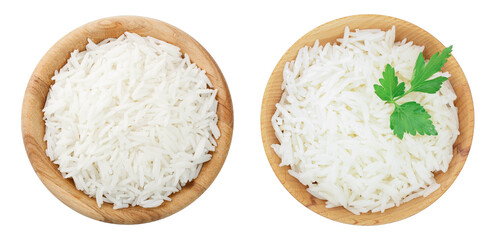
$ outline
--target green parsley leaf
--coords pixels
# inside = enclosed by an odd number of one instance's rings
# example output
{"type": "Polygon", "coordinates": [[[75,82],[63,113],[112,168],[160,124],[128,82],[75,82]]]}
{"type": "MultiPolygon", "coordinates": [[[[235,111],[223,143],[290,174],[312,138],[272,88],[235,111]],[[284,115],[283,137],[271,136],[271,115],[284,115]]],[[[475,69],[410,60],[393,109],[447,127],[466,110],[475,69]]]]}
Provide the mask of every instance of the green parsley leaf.
{"type": "Polygon", "coordinates": [[[434,93],[438,91],[441,87],[442,83],[448,79],[445,77],[438,77],[431,80],[427,80],[433,75],[441,70],[441,69],[447,61],[447,58],[449,58],[452,51],[452,45],[442,51],[440,55],[438,52],[432,56],[429,61],[425,65],[425,60],[422,53],[420,53],[417,59],[412,78],[410,92],[415,92],[434,93]]]}
{"type": "Polygon", "coordinates": [[[403,139],[403,136],[406,132],[412,135],[416,135],[417,132],[421,135],[436,135],[438,134],[431,120],[430,119],[431,117],[421,105],[413,101],[407,102],[401,105],[395,104],[395,108],[393,112],[390,117],[390,127],[393,131],[395,135],[401,139],[403,139]]]}
{"type": "Polygon", "coordinates": [[[379,79],[381,85],[375,84],[374,87],[376,95],[381,99],[388,102],[393,102],[395,98],[403,95],[405,91],[405,82],[398,82],[398,78],[396,77],[394,68],[389,64],[387,64],[383,73],[383,78],[379,79]]]}
{"type": "Polygon", "coordinates": [[[423,85],[419,85],[410,92],[419,92],[428,93],[432,94],[438,92],[436,91],[440,90],[442,83],[449,79],[446,77],[441,76],[430,80],[424,81],[424,83],[423,85]]]}
{"type": "Polygon", "coordinates": [[[436,135],[438,134],[431,120],[431,116],[426,111],[423,106],[413,101],[405,103],[401,105],[397,104],[396,101],[412,92],[435,93],[441,88],[442,83],[449,79],[442,76],[427,80],[436,73],[440,71],[449,58],[452,51],[452,45],[439,53],[434,54],[426,64],[422,52],[418,57],[414,69],[413,77],[410,83],[411,87],[406,92],[404,82],[399,82],[394,69],[390,64],[387,64],[383,73],[383,78],[379,79],[380,85],[374,83],[375,94],[382,100],[394,104],[395,108],[390,117],[390,127],[396,136],[402,139],[405,133],[415,135],[418,133],[422,135],[436,135]]]}

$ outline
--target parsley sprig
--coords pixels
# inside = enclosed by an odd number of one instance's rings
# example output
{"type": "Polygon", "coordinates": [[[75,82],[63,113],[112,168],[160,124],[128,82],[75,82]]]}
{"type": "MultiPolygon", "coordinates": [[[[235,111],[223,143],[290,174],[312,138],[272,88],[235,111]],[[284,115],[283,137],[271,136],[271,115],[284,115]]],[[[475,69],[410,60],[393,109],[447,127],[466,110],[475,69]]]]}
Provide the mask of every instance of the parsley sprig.
{"type": "Polygon", "coordinates": [[[416,61],[409,90],[405,91],[405,82],[399,82],[394,69],[390,64],[387,64],[383,73],[383,78],[379,79],[380,85],[374,83],[374,89],[377,96],[382,100],[394,105],[394,110],[390,117],[390,127],[395,135],[402,140],[405,132],[415,136],[418,133],[422,135],[436,135],[438,134],[431,120],[431,116],[426,111],[423,106],[416,102],[412,101],[404,103],[400,105],[395,102],[410,93],[415,92],[420,92],[432,94],[436,93],[441,87],[442,83],[449,79],[446,77],[440,76],[429,80],[435,73],[439,72],[446,62],[452,51],[452,45],[439,53],[434,54],[426,64],[422,53],[420,53],[416,61]]]}

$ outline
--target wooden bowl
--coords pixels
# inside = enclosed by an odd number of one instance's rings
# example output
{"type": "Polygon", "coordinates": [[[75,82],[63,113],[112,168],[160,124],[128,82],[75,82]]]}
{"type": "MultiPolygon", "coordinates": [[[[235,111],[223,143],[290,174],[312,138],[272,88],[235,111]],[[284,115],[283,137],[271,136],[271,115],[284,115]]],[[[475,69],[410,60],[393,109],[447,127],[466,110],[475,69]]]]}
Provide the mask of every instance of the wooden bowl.
{"type": "Polygon", "coordinates": [[[328,42],[336,42],[337,38],[342,38],[345,26],[349,26],[350,30],[359,29],[376,29],[389,30],[392,26],[396,26],[396,42],[406,38],[416,44],[425,46],[424,55],[427,59],[435,53],[444,49],[444,45],[426,31],[408,22],[392,17],[377,15],[356,15],[335,20],[322,25],[309,32],[292,45],[280,60],[271,75],[264,94],[261,112],[261,130],[263,143],[267,157],[273,170],[286,189],[300,202],[311,210],[327,218],[344,223],[362,225],[373,225],[389,223],[409,217],[421,211],[433,203],[447,190],[457,177],[464,164],[471,146],[474,127],[474,108],[471,93],[465,76],[454,57],[450,57],[443,70],[451,73],[452,77],[449,79],[457,95],[455,103],[458,108],[459,126],[460,134],[453,147],[454,155],[447,172],[435,172],[435,179],[442,186],[427,197],[419,197],[397,207],[388,209],[383,213],[368,213],[356,215],[342,207],[330,208],[325,208],[325,201],[314,197],[306,191],[306,187],[288,173],[290,166],[279,167],[281,160],[272,149],[270,145],[279,143],[275,135],[271,122],[271,118],[276,109],[275,104],[279,102],[282,94],[281,86],[283,79],[282,73],[285,63],[295,59],[299,50],[305,46],[312,46],[318,38],[322,46],[328,42]]]}
{"type": "Polygon", "coordinates": [[[221,71],[212,57],[195,39],[179,29],[173,26],[155,19],[133,16],[121,16],[101,19],[84,25],[69,33],[56,43],[45,55],[36,67],[30,79],[25,93],[22,111],[22,131],[26,152],[37,175],[49,190],[62,202],[79,213],[97,220],[113,223],[128,224],[135,224],[148,222],[160,219],[173,214],[190,204],[204,192],[214,180],[222,167],[228,152],[232,137],[233,127],[233,110],[229,90],[221,71]],[[219,118],[218,125],[222,136],[216,141],[218,145],[212,155],[212,159],[204,164],[198,177],[176,193],[171,195],[171,202],[166,201],[160,206],[153,208],[131,207],[114,211],[112,204],[105,203],[99,209],[95,199],[76,189],[73,180],[63,178],[56,164],[52,163],[45,153],[47,146],[43,139],[45,132],[42,109],[44,107],[48,91],[53,82],[51,78],[56,70],[60,69],[64,65],[74,49],[85,50],[88,38],[97,43],[105,39],[122,35],[126,31],[133,32],[143,36],[151,36],[180,47],[181,51],[188,54],[191,60],[196,63],[198,67],[205,70],[207,75],[218,91],[216,98],[219,102],[217,114],[219,118]]]}

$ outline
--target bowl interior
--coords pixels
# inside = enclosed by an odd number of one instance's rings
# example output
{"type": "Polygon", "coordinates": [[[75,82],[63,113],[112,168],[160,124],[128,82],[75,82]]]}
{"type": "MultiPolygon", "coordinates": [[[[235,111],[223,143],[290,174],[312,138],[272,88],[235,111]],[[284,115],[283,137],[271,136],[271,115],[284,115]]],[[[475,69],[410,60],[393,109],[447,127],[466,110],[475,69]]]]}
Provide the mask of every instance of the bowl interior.
{"type": "Polygon", "coordinates": [[[356,215],[341,207],[331,208],[325,208],[325,201],[315,198],[306,191],[306,187],[288,173],[290,166],[279,167],[281,160],[272,149],[270,145],[279,143],[275,135],[271,122],[271,118],[276,109],[275,104],[279,102],[282,94],[281,86],[283,79],[282,73],[285,63],[295,59],[300,48],[307,46],[312,46],[317,38],[322,46],[328,42],[336,42],[337,38],[342,38],[346,25],[352,30],[357,29],[381,29],[385,31],[395,26],[396,30],[396,42],[406,38],[418,45],[426,46],[423,55],[428,58],[435,53],[444,49],[444,45],[426,31],[408,22],[396,18],[379,15],[356,15],[335,20],[322,25],[307,33],[292,46],[288,50],[280,60],[272,73],[264,93],[261,112],[261,128],[262,138],[266,154],[273,170],[286,189],[301,203],[316,213],[333,220],[349,224],[368,225],[384,224],[400,220],[413,215],[427,207],[439,198],[453,183],[463,166],[470,150],[473,135],[474,123],[474,112],[471,94],[466,78],[454,57],[450,57],[443,70],[451,73],[452,77],[449,79],[458,97],[454,104],[458,107],[459,127],[460,134],[453,147],[453,158],[446,173],[440,172],[435,173],[435,179],[441,186],[440,188],[425,198],[421,197],[412,200],[397,207],[388,209],[383,213],[368,213],[356,215]]]}
{"type": "Polygon", "coordinates": [[[97,220],[114,223],[131,224],[148,222],[160,219],[175,213],[190,204],[206,190],[218,174],[226,158],[232,137],[233,125],[233,114],[231,98],[228,87],[222,74],[216,63],[207,51],[194,39],[176,27],[154,19],[132,16],[123,16],[101,19],[84,25],[66,35],[53,46],[41,60],[33,72],[25,93],[22,112],[22,128],[23,138],[27,154],[35,171],[44,184],[58,199],[71,208],[82,214],[97,220]],[[83,51],[89,38],[96,43],[111,37],[115,38],[121,36],[125,31],[137,33],[142,36],[151,36],[179,47],[182,53],[187,53],[192,61],[199,67],[204,70],[218,92],[216,98],[219,102],[217,113],[219,118],[218,123],[221,135],[217,142],[216,150],[212,153],[212,159],[204,164],[199,176],[176,193],[171,195],[171,202],[165,202],[157,208],[128,207],[124,209],[114,210],[111,204],[105,203],[99,209],[94,198],[89,197],[81,191],[77,190],[72,179],[63,178],[56,164],[52,163],[45,153],[46,143],[43,139],[45,128],[42,110],[44,106],[48,91],[53,82],[51,78],[55,71],[65,65],[72,51],[76,49],[83,51]]]}

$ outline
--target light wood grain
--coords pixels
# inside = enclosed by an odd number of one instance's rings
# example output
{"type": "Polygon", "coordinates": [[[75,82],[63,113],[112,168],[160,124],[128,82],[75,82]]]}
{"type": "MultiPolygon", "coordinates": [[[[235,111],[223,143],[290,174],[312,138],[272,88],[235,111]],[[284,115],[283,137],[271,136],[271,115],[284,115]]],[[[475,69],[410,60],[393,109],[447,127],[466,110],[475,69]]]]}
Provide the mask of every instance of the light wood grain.
{"type": "Polygon", "coordinates": [[[452,77],[449,79],[458,97],[455,103],[458,108],[459,126],[460,134],[454,145],[454,156],[446,173],[436,172],[435,177],[436,181],[441,184],[440,188],[425,198],[421,197],[387,210],[383,213],[369,213],[358,215],[353,214],[342,207],[330,208],[325,208],[325,201],[315,198],[306,191],[306,187],[288,173],[289,167],[279,167],[280,159],[270,146],[278,142],[271,124],[271,118],[276,109],[275,105],[280,99],[282,94],[281,85],[283,80],[282,73],[285,63],[295,59],[300,48],[311,45],[318,39],[322,45],[343,37],[344,29],[346,25],[351,29],[378,29],[387,30],[394,26],[396,27],[396,41],[406,38],[416,44],[425,46],[424,55],[426,59],[435,53],[444,49],[444,45],[426,31],[412,24],[402,20],[390,17],[378,15],[355,15],[331,21],[314,29],[302,37],[293,45],[289,49],[280,60],[272,73],[267,85],[263,99],[261,113],[261,131],[264,148],[271,166],[284,187],[300,202],[311,210],[327,218],[348,224],[371,225],[384,224],[400,220],[416,214],[436,201],[451,185],[457,177],[465,162],[472,143],[474,127],[474,108],[470,90],[464,74],[454,57],[450,58],[443,70],[451,73],[452,77]]]}
{"type": "Polygon", "coordinates": [[[71,208],[84,215],[100,221],[124,224],[133,224],[149,222],[163,218],[173,214],[187,206],[200,196],[212,183],[222,167],[228,152],[232,137],[233,127],[233,110],[229,90],[221,71],[212,57],[196,40],[176,27],[154,19],[132,16],[121,16],[102,19],[83,25],[65,36],[54,45],[45,55],[36,67],[30,79],[25,93],[22,111],[22,131],[26,152],[36,173],[44,184],[58,199],[71,208]],[[86,43],[88,38],[97,43],[105,39],[122,35],[126,31],[133,32],[143,36],[151,36],[180,47],[182,53],[187,53],[192,61],[204,70],[218,92],[216,98],[219,102],[217,113],[219,118],[218,123],[222,136],[216,141],[218,145],[212,155],[212,159],[204,164],[198,177],[187,185],[179,192],[171,195],[171,202],[164,202],[161,206],[154,208],[131,207],[124,209],[114,210],[111,204],[105,203],[100,209],[97,205],[96,201],[77,189],[71,179],[64,179],[58,170],[58,166],[52,163],[45,153],[46,143],[43,139],[45,128],[42,111],[51,83],[51,78],[56,70],[60,69],[65,63],[74,49],[85,50],[86,43]]]}

